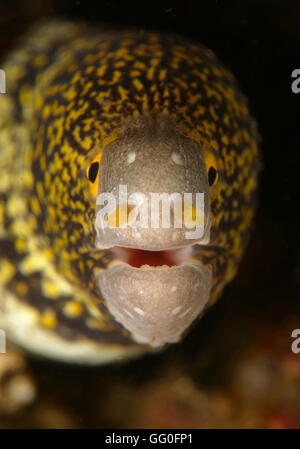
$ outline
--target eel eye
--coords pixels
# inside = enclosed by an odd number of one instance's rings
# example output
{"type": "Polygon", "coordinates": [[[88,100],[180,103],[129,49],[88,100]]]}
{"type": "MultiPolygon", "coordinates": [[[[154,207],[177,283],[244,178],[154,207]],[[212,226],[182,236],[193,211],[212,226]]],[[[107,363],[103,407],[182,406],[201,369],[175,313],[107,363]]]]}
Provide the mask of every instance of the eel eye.
{"type": "Polygon", "coordinates": [[[93,159],[87,170],[87,177],[90,183],[89,186],[90,190],[90,194],[93,196],[97,196],[98,192],[98,183],[100,171],[100,167],[101,153],[100,153],[93,159]]]}
{"type": "Polygon", "coordinates": [[[91,183],[94,183],[96,181],[99,169],[99,162],[97,161],[91,164],[88,170],[88,177],[91,183]]]}
{"type": "Polygon", "coordinates": [[[213,186],[217,182],[218,178],[218,167],[216,158],[213,152],[209,151],[205,151],[205,162],[208,180],[209,186],[213,186]]]}
{"type": "Polygon", "coordinates": [[[208,171],[208,182],[211,187],[215,182],[217,177],[217,173],[216,169],[212,166],[211,166],[208,171]]]}

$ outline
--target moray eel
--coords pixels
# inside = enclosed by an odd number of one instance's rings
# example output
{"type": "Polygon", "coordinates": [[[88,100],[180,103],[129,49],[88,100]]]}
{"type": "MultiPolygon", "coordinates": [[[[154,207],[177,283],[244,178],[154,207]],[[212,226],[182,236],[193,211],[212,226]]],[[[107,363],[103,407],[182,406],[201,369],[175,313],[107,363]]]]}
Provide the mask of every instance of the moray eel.
{"type": "Polygon", "coordinates": [[[1,66],[6,75],[7,93],[0,96],[0,325],[11,341],[33,354],[73,363],[103,363],[129,358],[180,340],[190,327],[220,295],[224,287],[235,275],[249,236],[249,231],[255,210],[260,166],[259,139],[256,123],[249,113],[247,102],[234,77],[207,48],[177,35],[135,30],[113,30],[81,23],[55,21],[36,25],[15,51],[11,52],[1,66]],[[140,217],[150,211],[152,194],[166,195],[170,200],[171,225],[163,226],[160,217],[155,226],[130,226],[130,213],[137,208],[124,198],[124,187],[128,198],[135,195],[146,208],[138,209],[140,217]],[[101,193],[114,195],[116,203],[109,213],[101,215],[108,202],[97,201],[101,193]],[[175,218],[184,218],[182,227],[175,226],[175,218]],[[191,194],[186,202],[177,203],[186,193],[191,194]],[[202,202],[194,203],[197,192],[201,194],[202,202]],[[193,235],[193,226],[202,232],[193,235]]]}

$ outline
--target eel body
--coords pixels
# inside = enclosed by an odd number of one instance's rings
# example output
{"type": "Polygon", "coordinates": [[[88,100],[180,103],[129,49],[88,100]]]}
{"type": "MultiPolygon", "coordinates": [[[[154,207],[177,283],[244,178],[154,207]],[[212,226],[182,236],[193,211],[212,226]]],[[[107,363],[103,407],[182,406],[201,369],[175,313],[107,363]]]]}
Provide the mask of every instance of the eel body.
{"type": "Polygon", "coordinates": [[[234,77],[207,48],[180,36],[133,30],[111,30],[80,23],[57,21],[37,25],[1,65],[6,75],[6,93],[0,96],[0,325],[11,341],[32,353],[62,361],[84,363],[104,363],[131,357],[180,340],[190,327],[220,295],[224,287],[235,275],[246,245],[255,209],[260,165],[257,127],[234,77]],[[150,220],[155,195],[159,195],[158,206],[169,199],[169,225],[164,227],[159,210],[157,223],[150,220]],[[117,200],[107,213],[102,213],[112,195],[117,200]]]}

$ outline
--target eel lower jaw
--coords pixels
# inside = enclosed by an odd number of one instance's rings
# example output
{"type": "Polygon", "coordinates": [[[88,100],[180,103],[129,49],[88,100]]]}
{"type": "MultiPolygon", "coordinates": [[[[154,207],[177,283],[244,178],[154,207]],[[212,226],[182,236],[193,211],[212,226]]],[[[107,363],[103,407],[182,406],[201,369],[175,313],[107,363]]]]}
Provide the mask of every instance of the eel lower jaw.
{"type": "Polygon", "coordinates": [[[123,327],[129,331],[136,342],[158,346],[179,341],[182,335],[202,312],[209,300],[212,283],[212,268],[193,258],[193,245],[173,250],[149,251],[119,247],[115,247],[111,250],[116,258],[106,270],[100,270],[98,277],[99,287],[103,295],[107,308],[112,315],[123,327]]]}

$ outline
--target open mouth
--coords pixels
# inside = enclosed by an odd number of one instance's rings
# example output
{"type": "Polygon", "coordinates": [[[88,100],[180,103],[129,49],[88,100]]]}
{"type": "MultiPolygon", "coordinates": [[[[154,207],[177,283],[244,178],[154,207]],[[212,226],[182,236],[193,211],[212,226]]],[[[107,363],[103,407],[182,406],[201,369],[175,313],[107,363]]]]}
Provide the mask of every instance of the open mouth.
{"type": "Polygon", "coordinates": [[[116,258],[126,263],[131,266],[136,268],[147,267],[159,267],[164,266],[171,267],[180,265],[184,263],[191,255],[193,251],[193,245],[185,247],[176,249],[163,250],[159,251],[154,251],[131,248],[119,247],[115,247],[111,249],[112,252],[116,258]]]}
{"type": "Polygon", "coordinates": [[[178,249],[148,250],[118,246],[113,247],[110,251],[115,257],[114,262],[106,269],[100,270],[98,277],[99,286],[107,307],[112,316],[130,332],[133,339],[139,343],[159,346],[178,341],[182,334],[201,313],[208,301],[212,284],[212,267],[193,260],[194,245],[189,245],[178,249]]]}

